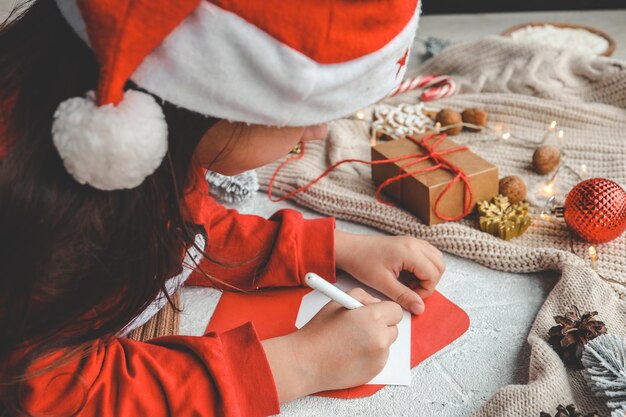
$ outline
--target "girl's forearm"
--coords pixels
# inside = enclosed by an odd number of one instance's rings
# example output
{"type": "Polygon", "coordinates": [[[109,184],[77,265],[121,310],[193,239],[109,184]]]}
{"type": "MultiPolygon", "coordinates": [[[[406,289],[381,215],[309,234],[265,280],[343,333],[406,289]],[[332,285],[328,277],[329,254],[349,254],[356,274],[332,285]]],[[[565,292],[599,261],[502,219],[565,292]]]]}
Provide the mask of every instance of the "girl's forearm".
{"type": "Polygon", "coordinates": [[[298,337],[297,332],[288,335],[265,340],[262,343],[264,349],[273,375],[280,404],[285,403],[320,390],[314,385],[315,379],[312,374],[308,369],[306,358],[300,358],[298,354],[299,349],[297,341],[298,337]]]}
{"type": "Polygon", "coordinates": [[[355,235],[335,229],[335,256],[336,268],[346,271],[349,271],[349,261],[352,257],[350,250],[352,245],[351,242],[355,235]]]}

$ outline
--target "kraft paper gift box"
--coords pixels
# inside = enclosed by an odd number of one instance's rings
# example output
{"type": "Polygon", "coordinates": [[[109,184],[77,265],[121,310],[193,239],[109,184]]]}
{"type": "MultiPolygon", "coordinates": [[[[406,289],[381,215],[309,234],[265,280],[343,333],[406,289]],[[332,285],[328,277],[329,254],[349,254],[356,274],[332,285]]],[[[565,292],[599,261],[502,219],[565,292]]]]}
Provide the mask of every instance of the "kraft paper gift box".
{"type": "MultiPolygon", "coordinates": [[[[415,215],[429,226],[447,221],[438,216],[435,211],[435,204],[440,195],[454,178],[456,173],[442,167],[431,171],[418,173],[393,182],[383,189],[384,193],[402,207],[415,215]]],[[[372,165],[372,179],[378,187],[388,179],[404,173],[431,168],[438,163],[432,157],[403,169],[408,164],[429,153],[425,148],[407,138],[382,143],[372,147],[372,161],[391,159],[415,154],[414,158],[382,164],[372,165]]],[[[467,175],[473,196],[470,203],[472,211],[478,201],[489,200],[498,194],[499,178],[498,168],[494,165],[467,149],[463,149],[441,156],[447,161],[459,168],[467,175]]],[[[466,186],[460,179],[446,192],[442,195],[436,210],[443,217],[454,218],[464,215],[464,197],[466,186]]],[[[446,137],[435,148],[435,152],[443,152],[461,146],[446,137]]],[[[438,136],[426,141],[431,145],[438,140],[438,136]]],[[[416,136],[416,140],[422,140],[424,136],[416,136]]]]}

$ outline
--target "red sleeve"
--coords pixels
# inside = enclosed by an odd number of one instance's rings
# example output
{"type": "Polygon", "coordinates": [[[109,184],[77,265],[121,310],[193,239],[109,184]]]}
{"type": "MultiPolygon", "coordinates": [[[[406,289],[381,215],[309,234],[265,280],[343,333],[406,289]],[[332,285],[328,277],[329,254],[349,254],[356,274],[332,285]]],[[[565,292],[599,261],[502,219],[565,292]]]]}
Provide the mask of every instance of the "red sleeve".
{"type": "Polygon", "coordinates": [[[330,218],[304,220],[300,213],[294,210],[281,210],[268,219],[253,215],[243,215],[234,210],[226,209],[209,197],[206,182],[202,177],[202,185],[187,195],[187,203],[191,210],[194,222],[205,227],[208,238],[205,253],[209,256],[201,261],[200,265],[187,282],[188,285],[211,285],[202,271],[218,281],[217,285],[222,287],[235,286],[240,289],[249,290],[269,287],[302,285],[304,276],[308,272],[315,272],[332,282],[336,281],[334,249],[334,219],[330,218]]]}
{"type": "Polygon", "coordinates": [[[128,339],[116,339],[109,343],[94,342],[92,351],[85,358],[72,360],[63,366],[32,378],[23,389],[26,409],[34,415],[71,415],[85,402],[78,416],[118,417],[123,416],[233,416],[250,417],[278,414],[280,409],[272,374],[261,344],[251,322],[221,334],[209,334],[203,337],[175,336],[155,339],[149,342],[139,342],[128,339]]]}

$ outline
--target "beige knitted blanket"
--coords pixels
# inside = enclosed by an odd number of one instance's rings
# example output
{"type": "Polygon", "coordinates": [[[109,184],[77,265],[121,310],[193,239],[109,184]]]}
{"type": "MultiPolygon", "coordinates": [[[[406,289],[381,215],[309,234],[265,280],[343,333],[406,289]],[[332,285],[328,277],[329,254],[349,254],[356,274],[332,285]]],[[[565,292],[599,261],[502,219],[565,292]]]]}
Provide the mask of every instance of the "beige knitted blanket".
{"type": "MultiPolygon", "coordinates": [[[[499,390],[475,415],[480,416],[538,416],[541,410],[554,410],[557,404],[575,403],[583,410],[598,410],[603,415],[609,414],[603,400],[595,397],[587,387],[581,372],[568,370],[547,342],[547,331],[554,323],[553,316],[564,313],[572,304],[586,310],[597,310],[610,332],[626,336],[626,234],[611,243],[596,246],[600,257],[596,274],[585,257],[589,246],[571,236],[564,224],[535,219],[525,236],[506,242],[479,231],[475,217],[428,228],[405,210],[376,203],[374,196],[375,188],[371,182],[369,166],[343,165],[321,182],[292,199],[298,203],[324,214],[372,226],[393,234],[409,234],[428,241],[442,250],[470,259],[492,268],[514,272],[562,270],[562,278],[552,291],[540,311],[528,337],[531,348],[529,382],[525,385],[512,385],[499,390]]],[[[428,104],[435,108],[450,107],[459,110],[470,107],[482,107],[489,113],[491,125],[503,124],[514,136],[539,141],[551,120],[556,120],[565,133],[567,164],[575,170],[586,163],[591,176],[606,177],[626,186],[626,62],[580,56],[547,48],[521,44],[499,37],[493,37],[451,47],[419,69],[420,73],[438,73],[452,75],[461,85],[460,95],[428,104]]],[[[363,121],[344,119],[332,123],[327,141],[308,144],[305,155],[302,159],[287,166],[278,177],[275,187],[276,195],[281,195],[307,183],[332,163],[347,158],[369,158],[369,124],[363,121]]],[[[495,141],[481,133],[462,133],[452,139],[468,145],[472,150],[499,166],[501,175],[521,175],[528,184],[530,201],[538,208],[542,201],[538,196],[538,188],[549,179],[534,173],[530,166],[534,146],[513,145],[510,141],[495,141]]],[[[570,170],[563,170],[556,181],[561,199],[579,180],[570,170]]],[[[259,171],[260,185],[266,188],[276,163],[259,171]]],[[[391,103],[415,103],[416,93],[410,93],[387,101],[391,103]]]]}

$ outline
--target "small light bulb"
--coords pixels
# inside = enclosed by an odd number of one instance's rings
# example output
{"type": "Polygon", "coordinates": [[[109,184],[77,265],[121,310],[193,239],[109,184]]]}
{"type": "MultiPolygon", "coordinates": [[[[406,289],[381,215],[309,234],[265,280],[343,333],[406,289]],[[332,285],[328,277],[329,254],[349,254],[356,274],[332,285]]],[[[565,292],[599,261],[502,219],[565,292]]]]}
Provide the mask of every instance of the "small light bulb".
{"type": "Polygon", "coordinates": [[[553,120],[549,125],[547,129],[544,133],[540,143],[544,143],[549,140],[557,125],[557,122],[553,120]]]}
{"type": "Polygon", "coordinates": [[[356,119],[363,120],[365,117],[364,113],[361,111],[359,111],[355,113],[355,115],[356,119]]]}
{"type": "Polygon", "coordinates": [[[543,186],[543,190],[546,195],[550,195],[551,196],[555,194],[555,190],[554,188],[555,182],[556,181],[552,180],[548,182],[543,186]]]}
{"type": "Polygon", "coordinates": [[[511,133],[510,132],[506,132],[502,134],[502,139],[506,140],[510,138],[511,137],[511,133]]]}
{"type": "Polygon", "coordinates": [[[439,132],[442,126],[440,122],[436,122],[435,124],[435,128],[436,132],[439,132]]]}
{"type": "Polygon", "coordinates": [[[370,145],[373,147],[377,145],[377,131],[373,126],[371,129],[370,141],[370,145]]]}
{"type": "Polygon", "coordinates": [[[591,264],[592,269],[596,269],[596,263],[597,265],[598,257],[597,252],[594,246],[590,246],[588,249],[589,257],[591,264]]]}
{"type": "Polygon", "coordinates": [[[564,131],[560,129],[557,135],[557,142],[560,146],[564,145],[565,142],[564,137],[564,131]]]}
{"type": "Polygon", "coordinates": [[[588,169],[586,165],[587,164],[581,164],[580,171],[580,175],[582,180],[587,179],[588,175],[588,169]]]}

